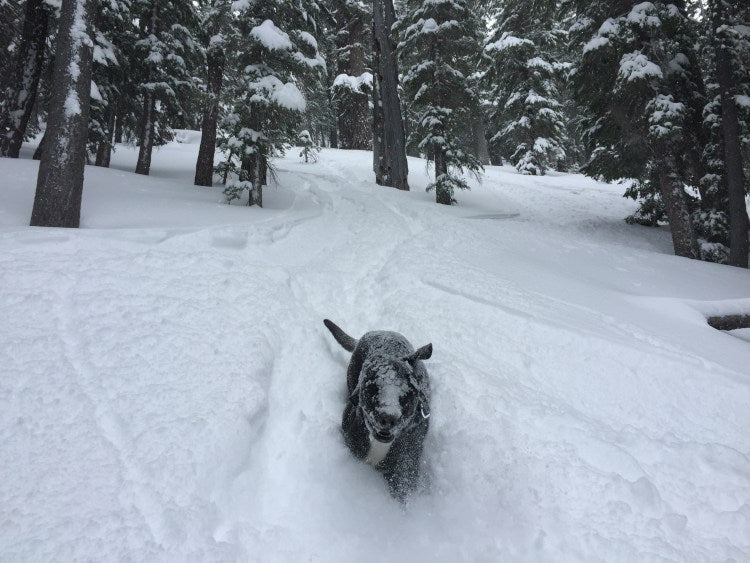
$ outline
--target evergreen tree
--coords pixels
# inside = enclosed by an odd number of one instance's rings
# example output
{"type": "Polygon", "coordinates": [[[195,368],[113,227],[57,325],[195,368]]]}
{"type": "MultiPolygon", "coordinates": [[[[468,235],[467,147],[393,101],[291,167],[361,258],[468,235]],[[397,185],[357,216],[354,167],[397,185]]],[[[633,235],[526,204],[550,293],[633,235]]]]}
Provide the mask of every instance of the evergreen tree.
{"type": "Polygon", "coordinates": [[[336,33],[335,37],[337,73],[332,85],[332,97],[336,107],[340,147],[344,149],[368,149],[371,145],[372,133],[369,116],[368,96],[372,88],[372,73],[368,70],[367,57],[367,49],[371,16],[370,7],[360,0],[336,0],[333,14],[335,19],[336,33]]]}
{"type": "Polygon", "coordinates": [[[403,80],[405,92],[417,115],[416,123],[409,139],[435,163],[435,181],[427,189],[435,189],[437,203],[449,205],[455,203],[454,194],[457,189],[467,189],[468,185],[462,176],[464,169],[475,173],[482,169],[480,162],[459,140],[457,132],[463,124],[469,123],[469,116],[478,106],[476,93],[471,87],[468,76],[476,67],[479,41],[478,24],[469,9],[465,0],[425,0],[414,6],[404,23],[405,27],[399,49],[406,68],[403,80]]]}
{"type": "Polygon", "coordinates": [[[185,102],[189,101],[197,81],[194,77],[195,69],[202,56],[200,45],[194,36],[198,20],[196,3],[177,0],[134,0],[133,6],[134,14],[138,19],[141,38],[136,43],[136,60],[139,64],[139,84],[142,107],[138,129],[139,153],[135,173],[149,175],[152,150],[156,143],[169,138],[170,119],[178,121],[186,114],[185,102]]]}
{"type": "Polygon", "coordinates": [[[108,167],[114,145],[114,135],[119,103],[123,104],[124,94],[128,88],[129,77],[123,65],[128,62],[123,49],[132,44],[135,36],[130,9],[131,4],[130,0],[103,3],[97,15],[93,37],[92,95],[89,121],[88,148],[90,154],[94,155],[94,163],[98,166],[108,167]]]}
{"type": "Polygon", "coordinates": [[[742,46],[746,40],[744,35],[733,34],[739,27],[737,6],[723,0],[710,0],[710,35],[715,57],[716,82],[718,87],[718,103],[721,112],[720,125],[727,197],[729,211],[730,243],[729,264],[747,268],[749,246],[748,231],[750,227],[745,200],[747,186],[743,165],[741,130],[738,103],[750,105],[750,99],[741,92],[744,85],[742,79],[736,76],[736,69],[742,69],[742,61],[735,49],[742,46]]]}
{"type": "Polygon", "coordinates": [[[205,74],[201,90],[203,107],[201,125],[201,137],[194,181],[195,185],[211,186],[213,182],[214,162],[217,139],[217,128],[219,112],[219,105],[223,81],[224,68],[226,59],[225,49],[227,41],[227,35],[231,17],[229,0],[207,0],[201,8],[199,32],[205,53],[205,74]]]}
{"type": "Polygon", "coordinates": [[[619,1],[615,2],[578,1],[578,20],[571,30],[579,40],[582,56],[574,75],[577,102],[585,107],[586,138],[592,149],[592,157],[583,169],[588,174],[610,180],[625,178],[636,179],[628,195],[646,197],[646,205],[635,220],[656,222],[663,208],[669,220],[676,255],[694,258],[701,257],[691,215],[691,203],[683,185],[697,185],[701,174],[698,132],[703,94],[700,87],[701,76],[694,47],[696,42],[695,25],[687,17],[684,4],[619,1]]]}
{"type": "Polygon", "coordinates": [[[238,199],[244,192],[248,192],[248,205],[262,205],[262,187],[267,184],[268,159],[284,151],[285,144],[295,142],[297,129],[306,108],[306,102],[299,85],[312,73],[324,72],[325,64],[317,50],[317,42],[314,35],[317,31],[318,6],[313,2],[304,7],[297,3],[287,0],[276,0],[265,2],[237,2],[234,7],[239,10],[236,22],[229,83],[226,90],[227,107],[222,119],[222,127],[225,133],[220,145],[226,152],[226,161],[220,165],[220,171],[232,176],[225,189],[228,200],[238,199]]]}
{"type": "Polygon", "coordinates": [[[485,79],[491,82],[490,90],[495,106],[491,121],[494,133],[491,142],[497,146],[501,154],[523,174],[543,175],[548,168],[561,168],[566,158],[567,131],[569,127],[563,108],[561,89],[562,78],[568,66],[558,58],[567,35],[557,23],[557,0],[536,0],[532,2],[521,0],[505,0],[497,16],[498,23],[494,38],[486,47],[486,54],[491,60],[485,79]]]}
{"type": "MultiPolygon", "coordinates": [[[[26,0],[21,31],[20,41],[11,40],[6,47],[6,54],[11,47],[13,56],[7,58],[7,70],[11,73],[11,79],[4,89],[2,100],[0,100],[0,156],[7,156],[17,158],[26,133],[27,126],[36,102],[38,87],[45,55],[45,48],[50,18],[49,9],[42,0],[26,0]],[[11,67],[9,59],[14,59],[11,67]]],[[[3,20],[3,26],[8,25],[8,29],[16,29],[15,21],[20,10],[4,7],[0,14],[13,19],[3,20]]]]}

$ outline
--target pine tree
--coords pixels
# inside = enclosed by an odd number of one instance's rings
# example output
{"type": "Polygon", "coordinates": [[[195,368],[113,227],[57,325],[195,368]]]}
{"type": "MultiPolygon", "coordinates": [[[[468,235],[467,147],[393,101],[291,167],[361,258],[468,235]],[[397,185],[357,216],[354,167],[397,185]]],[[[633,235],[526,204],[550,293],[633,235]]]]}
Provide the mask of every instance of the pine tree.
{"type": "Polygon", "coordinates": [[[129,77],[125,66],[128,62],[123,47],[127,48],[134,41],[134,29],[132,23],[130,0],[104,3],[97,15],[95,23],[92,75],[92,94],[89,123],[88,144],[89,153],[94,155],[96,166],[109,167],[113,147],[118,105],[123,104],[124,95],[128,88],[129,77]]]}
{"type": "Polygon", "coordinates": [[[476,67],[479,49],[478,25],[464,0],[426,0],[414,5],[406,21],[399,48],[403,62],[407,63],[403,81],[406,94],[417,115],[415,128],[410,134],[410,140],[435,163],[435,181],[427,190],[435,189],[437,203],[449,205],[455,203],[454,194],[457,189],[467,189],[468,185],[461,174],[464,170],[475,172],[481,170],[481,163],[459,140],[458,132],[462,125],[469,124],[471,112],[478,107],[476,91],[471,88],[468,76],[476,67]]]}
{"type": "Polygon", "coordinates": [[[344,149],[368,149],[371,145],[372,131],[369,117],[368,96],[372,89],[372,75],[367,66],[367,49],[371,16],[370,8],[360,0],[337,0],[334,5],[334,14],[336,30],[335,36],[337,73],[332,85],[332,97],[336,107],[340,147],[344,149]]]}
{"type": "Polygon", "coordinates": [[[31,226],[79,227],[84,170],[86,159],[86,147],[90,92],[92,55],[91,24],[95,8],[95,0],[62,0],[56,45],[53,90],[47,126],[47,145],[41,159],[31,220],[31,226]]]}
{"type": "Polygon", "coordinates": [[[205,53],[205,79],[201,90],[203,107],[201,125],[201,139],[197,160],[194,184],[204,186],[211,186],[213,182],[214,162],[217,139],[217,128],[219,112],[219,105],[223,81],[224,68],[226,60],[225,48],[227,40],[226,36],[231,16],[229,0],[207,0],[201,11],[200,35],[205,53]]]}
{"type": "Polygon", "coordinates": [[[592,149],[591,160],[582,168],[586,173],[609,180],[624,178],[636,179],[628,195],[646,196],[646,206],[635,220],[655,222],[659,220],[662,208],[669,220],[676,255],[694,258],[701,257],[691,215],[691,201],[683,188],[684,184],[697,185],[701,174],[698,133],[703,94],[700,88],[700,72],[694,47],[696,41],[695,26],[687,17],[684,4],[620,1],[614,2],[578,1],[578,20],[571,29],[580,44],[582,56],[574,75],[577,102],[585,107],[586,138],[592,149]]]}
{"type": "Polygon", "coordinates": [[[268,159],[283,152],[285,144],[296,142],[297,128],[306,108],[306,102],[299,85],[309,74],[324,72],[325,64],[318,52],[316,39],[318,10],[316,4],[310,3],[305,8],[288,0],[275,0],[267,2],[237,2],[234,7],[239,10],[236,22],[229,83],[226,90],[227,108],[222,118],[222,127],[225,133],[220,145],[226,154],[226,160],[219,166],[219,170],[233,177],[227,182],[225,193],[229,201],[240,198],[244,191],[248,192],[248,205],[262,205],[263,197],[262,187],[267,184],[268,159]]]}
{"type": "MultiPolygon", "coordinates": [[[[26,129],[34,107],[45,54],[45,45],[48,33],[49,21],[49,9],[42,0],[26,0],[20,40],[13,50],[15,57],[10,83],[6,86],[0,105],[0,156],[7,156],[17,158],[26,133],[26,129]]],[[[7,7],[5,15],[13,17],[14,13],[7,7]]],[[[7,20],[3,20],[3,26],[7,25],[7,20]]],[[[9,26],[10,30],[15,28],[14,24],[9,26]]]]}
{"type": "Polygon", "coordinates": [[[136,55],[140,64],[142,110],[139,125],[139,153],[135,173],[149,175],[153,146],[162,138],[169,139],[169,118],[177,119],[187,114],[184,104],[190,97],[197,82],[194,78],[195,68],[202,55],[199,43],[194,36],[198,20],[196,3],[178,0],[134,0],[133,9],[139,22],[141,37],[136,43],[136,55]]]}
{"type": "Polygon", "coordinates": [[[553,0],[541,0],[530,2],[519,0],[505,0],[497,16],[498,23],[494,38],[486,47],[486,54],[491,60],[485,79],[492,83],[491,92],[495,107],[491,120],[494,132],[491,141],[508,160],[523,174],[543,175],[548,168],[560,168],[566,157],[567,131],[569,127],[563,108],[561,89],[562,79],[568,65],[558,57],[566,35],[557,23],[557,2],[553,0]]]}
{"type": "MultiPolygon", "coordinates": [[[[715,58],[716,77],[719,93],[720,116],[724,167],[729,211],[730,245],[729,261],[731,265],[747,268],[749,246],[748,231],[750,227],[745,200],[746,188],[746,180],[743,168],[743,161],[740,120],[737,102],[744,99],[738,89],[744,86],[735,78],[736,68],[742,68],[742,64],[734,49],[744,41],[744,37],[733,36],[732,32],[737,24],[737,10],[731,3],[720,0],[710,0],[709,4],[711,25],[710,29],[715,58]]],[[[749,106],[750,98],[746,98],[749,106]]]]}

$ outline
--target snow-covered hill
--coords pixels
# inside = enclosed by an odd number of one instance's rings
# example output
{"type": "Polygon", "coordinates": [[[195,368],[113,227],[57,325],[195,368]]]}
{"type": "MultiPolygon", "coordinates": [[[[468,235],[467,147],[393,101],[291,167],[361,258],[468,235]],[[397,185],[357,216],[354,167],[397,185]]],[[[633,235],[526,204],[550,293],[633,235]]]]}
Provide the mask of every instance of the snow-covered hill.
{"type": "Polygon", "coordinates": [[[633,208],[618,188],[575,175],[524,177],[507,168],[489,167],[483,181],[450,209],[433,204],[423,161],[410,160],[412,193],[374,186],[369,152],[324,150],[318,163],[305,165],[293,153],[277,162],[279,186],[266,190],[264,209],[225,205],[219,190],[191,186],[197,139],[189,135],[155,153],[151,178],[134,175],[135,151],[119,146],[110,171],[87,166],[81,230],[29,229],[37,162],[0,159],[0,561],[218,561],[746,561],[750,559],[750,343],[706,325],[707,314],[750,311],[750,272],[673,257],[668,231],[626,226],[622,220],[633,208]],[[390,498],[379,474],[351,457],[339,437],[347,356],[321,325],[327,316],[356,336],[370,329],[398,329],[418,346],[432,341],[433,416],[425,457],[431,487],[404,508],[390,498]]]}

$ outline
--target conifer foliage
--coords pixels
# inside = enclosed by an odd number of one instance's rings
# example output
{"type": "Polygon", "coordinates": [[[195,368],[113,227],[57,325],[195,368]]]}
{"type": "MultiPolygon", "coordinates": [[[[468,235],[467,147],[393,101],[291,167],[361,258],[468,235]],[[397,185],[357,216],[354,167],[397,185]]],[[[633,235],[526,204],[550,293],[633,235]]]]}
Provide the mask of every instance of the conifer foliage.
{"type": "Polygon", "coordinates": [[[498,25],[493,38],[486,47],[485,52],[490,63],[485,78],[495,108],[491,120],[493,126],[492,145],[523,174],[543,175],[547,169],[556,168],[566,159],[567,126],[562,107],[560,87],[567,65],[558,58],[567,35],[557,22],[557,2],[553,0],[509,0],[503,2],[497,16],[498,25]]]}
{"type": "Polygon", "coordinates": [[[306,101],[298,83],[312,73],[325,72],[325,63],[318,52],[317,33],[318,6],[313,2],[302,4],[288,0],[272,0],[265,2],[241,1],[233,4],[236,11],[236,32],[233,37],[231,65],[225,98],[228,102],[221,122],[224,135],[220,145],[228,157],[219,167],[229,176],[225,191],[228,201],[239,199],[247,191],[249,205],[262,205],[262,188],[267,184],[268,170],[268,159],[284,151],[286,143],[296,142],[296,133],[306,108],[306,101]]]}
{"type": "Polygon", "coordinates": [[[470,11],[465,0],[426,0],[415,4],[406,19],[399,48],[405,71],[403,82],[406,96],[416,115],[414,130],[410,134],[409,143],[415,145],[434,162],[436,180],[427,188],[435,190],[437,203],[449,205],[455,203],[454,193],[459,189],[468,189],[468,184],[462,175],[462,171],[477,172],[483,168],[478,159],[459,142],[457,130],[468,121],[470,112],[478,109],[477,93],[470,87],[469,76],[476,68],[479,42],[478,23],[470,11]]]}

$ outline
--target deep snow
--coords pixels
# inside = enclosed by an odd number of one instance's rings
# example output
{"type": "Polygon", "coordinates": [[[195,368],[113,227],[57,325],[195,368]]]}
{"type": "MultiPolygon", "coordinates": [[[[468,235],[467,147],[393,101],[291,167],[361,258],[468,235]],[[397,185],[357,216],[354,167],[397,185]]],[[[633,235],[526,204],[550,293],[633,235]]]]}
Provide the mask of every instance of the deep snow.
{"type": "Polygon", "coordinates": [[[460,205],[448,208],[433,204],[423,161],[410,160],[410,194],[373,185],[369,152],[323,150],[317,164],[302,164],[295,151],[277,162],[280,185],[265,191],[266,209],[222,204],[221,190],[191,186],[198,136],[190,132],[154,153],[151,178],[133,174],[136,152],[119,146],[111,170],[87,167],[81,230],[28,228],[38,164],[27,159],[0,161],[0,560],[271,561],[746,561],[750,559],[750,349],[745,332],[721,333],[704,323],[709,314],[750,312],[750,272],[674,257],[668,232],[623,224],[634,205],[621,197],[622,189],[576,175],[520,176],[509,168],[489,167],[482,184],[457,195],[460,205]],[[433,387],[431,427],[425,454],[431,488],[403,508],[390,498],[380,475],[348,453],[338,430],[344,401],[346,356],[321,323],[328,316],[356,337],[370,329],[398,329],[417,347],[432,341],[434,356],[427,363],[433,387]]]}

